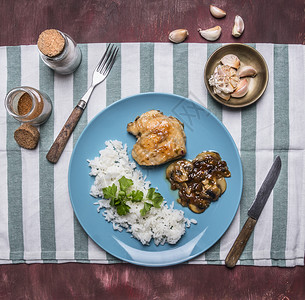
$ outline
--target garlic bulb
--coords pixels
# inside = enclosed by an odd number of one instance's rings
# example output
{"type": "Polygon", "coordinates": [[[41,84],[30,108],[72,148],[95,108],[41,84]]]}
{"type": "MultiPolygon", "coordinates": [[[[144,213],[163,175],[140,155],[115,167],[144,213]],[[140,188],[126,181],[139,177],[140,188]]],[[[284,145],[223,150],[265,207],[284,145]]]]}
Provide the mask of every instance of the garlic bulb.
{"type": "Polygon", "coordinates": [[[235,17],[234,26],[232,30],[232,35],[235,37],[240,37],[242,34],[244,30],[244,22],[242,18],[240,16],[236,15],[235,17]]]}
{"type": "Polygon", "coordinates": [[[227,95],[222,96],[222,94],[230,94],[234,92],[238,85],[240,80],[235,69],[230,67],[226,65],[218,65],[215,69],[213,74],[210,78],[209,81],[209,85],[214,87],[214,93],[218,94],[221,97],[225,99],[224,97],[228,97],[227,101],[230,97],[227,95]]]}
{"type": "Polygon", "coordinates": [[[212,41],[214,41],[218,39],[221,33],[221,27],[219,26],[215,26],[215,27],[204,30],[203,31],[200,27],[198,30],[201,36],[207,40],[212,41]]]}
{"type": "Polygon", "coordinates": [[[249,77],[247,76],[255,77],[257,73],[257,72],[254,67],[250,66],[244,66],[240,68],[239,68],[237,72],[237,75],[240,77],[249,77]]]}
{"type": "Polygon", "coordinates": [[[174,43],[180,43],[184,41],[187,37],[189,34],[187,30],[185,29],[179,29],[172,31],[169,35],[169,40],[174,43]]]}
{"type": "Polygon", "coordinates": [[[248,91],[249,85],[248,80],[245,78],[241,80],[237,86],[237,87],[233,93],[231,95],[232,97],[239,98],[243,97],[248,91]]]}
{"type": "Polygon", "coordinates": [[[212,15],[216,18],[222,18],[226,16],[226,12],[223,10],[213,5],[210,5],[210,11],[212,15]]]}
{"type": "Polygon", "coordinates": [[[240,65],[240,61],[238,57],[236,55],[232,54],[227,54],[229,55],[225,55],[221,60],[221,62],[224,66],[225,65],[232,67],[236,69],[238,69],[240,65]]]}

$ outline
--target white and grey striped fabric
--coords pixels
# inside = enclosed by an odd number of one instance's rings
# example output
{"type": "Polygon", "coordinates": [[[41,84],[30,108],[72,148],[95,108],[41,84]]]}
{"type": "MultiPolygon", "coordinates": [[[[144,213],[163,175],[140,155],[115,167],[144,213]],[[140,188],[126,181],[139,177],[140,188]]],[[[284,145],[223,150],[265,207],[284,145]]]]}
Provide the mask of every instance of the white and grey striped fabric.
{"type": "Polygon", "coordinates": [[[207,93],[203,79],[204,66],[209,55],[221,45],[217,44],[126,43],[118,45],[121,50],[118,59],[106,81],[97,87],[59,162],[55,165],[48,163],[45,157],[53,141],[75,105],[85,92],[91,81],[92,72],[105,48],[105,44],[80,44],[83,56],[81,66],[73,75],[63,76],[54,73],[40,61],[36,46],[0,47],[0,93],[2,100],[10,89],[24,85],[35,87],[47,93],[53,101],[53,112],[48,122],[40,127],[41,138],[38,148],[31,151],[19,148],[12,135],[20,123],[7,115],[3,105],[0,112],[0,263],[57,263],[66,262],[111,263],[120,262],[101,249],[85,234],[74,215],[68,193],[68,164],[73,147],[86,124],[106,106],[124,97],[145,92],[162,92],[178,94],[191,99],[206,107],[221,120],[233,136],[241,155],[244,175],[243,193],[239,209],[228,231],[215,245],[203,254],[189,262],[197,264],[223,264],[225,257],[246,219],[248,210],[275,156],[280,154],[283,164],[281,174],[239,262],[244,265],[287,266],[304,265],[305,233],[305,143],[304,124],[305,102],[304,78],[305,64],[305,47],[301,45],[252,44],[264,57],[268,65],[270,78],[266,92],[257,103],[242,109],[228,109],[215,102],[207,93]]]}

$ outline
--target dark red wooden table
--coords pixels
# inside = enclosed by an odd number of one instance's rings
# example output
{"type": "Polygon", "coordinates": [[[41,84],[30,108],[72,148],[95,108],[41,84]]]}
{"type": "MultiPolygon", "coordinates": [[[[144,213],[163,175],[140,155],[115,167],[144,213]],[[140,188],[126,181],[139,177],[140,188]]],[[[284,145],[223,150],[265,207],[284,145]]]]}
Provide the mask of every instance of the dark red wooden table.
{"type": "MultiPolygon", "coordinates": [[[[304,35],[305,22],[304,17],[304,0],[279,0],[275,1],[255,0],[217,0],[213,2],[202,0],[90,0],[62,0],[34,1],[0,0],[0,46],[9,45],[36,44],[39,33],[48,28],[56,28],[71,35],[79,43],[106,42],[168,42],[168,32],[178,28],[187,28],[190,34],[187,42],[207,43],[197,33],[197,27],[208,28],[220,24],[224,31],[218,42],[251,42],[305,44],[304,35]],[[237,40],[230,35],[235,14],[241,15],[245,22],[245,31],[242,37],[237,40]],[[209,14],[209,4],[214,4],[226,10],[227,17],[218,21],[209,14]]],[[[175,299],[305,299],[305,267],[285,268],[237,266],[232,271],[223,266],[201,265],[181,265],[164,268],[146,268],[128,264],[102,265],[69,263],[65,264],[0,265],[0,299],[175,299]]]]}

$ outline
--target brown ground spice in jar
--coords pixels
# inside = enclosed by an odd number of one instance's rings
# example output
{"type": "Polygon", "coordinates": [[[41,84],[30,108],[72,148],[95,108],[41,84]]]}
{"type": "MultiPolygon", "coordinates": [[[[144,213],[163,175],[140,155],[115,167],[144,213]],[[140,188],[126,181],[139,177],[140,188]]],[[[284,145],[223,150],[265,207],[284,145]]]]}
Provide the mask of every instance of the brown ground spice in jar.
{"type": "Polygon", "coordinates": [[[20,98],[18,102],[18,114],[21,115],[25,115],[29,113],[31,111],[32,107],[32,100],[29,94],[28,93],[24,93],[20,98]]]}
{"type": "MultiPolygon", "coordinates": [[[[17,108],[19,116],[24,116],[29,113],[32,109],[33,105],[31,96],[28,93],[24,93],[20,98],[18,102],[17,108]]],[[[30,115],[26,117],[26,120],[32,120],[39,116],[42,112],[43,108],[43,102],[38,102],[35,107],[33,111],[30,115]]]]}

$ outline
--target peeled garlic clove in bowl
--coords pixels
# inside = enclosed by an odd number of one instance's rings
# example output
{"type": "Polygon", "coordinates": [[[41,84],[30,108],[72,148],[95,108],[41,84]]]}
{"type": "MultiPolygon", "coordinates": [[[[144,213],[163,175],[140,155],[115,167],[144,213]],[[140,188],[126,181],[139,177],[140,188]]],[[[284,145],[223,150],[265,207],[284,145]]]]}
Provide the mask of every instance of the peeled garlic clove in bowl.
{"type": "Polygon", "coordinates": [[[226,12],[223,10],[213,5],[210,5],[210,11],[212,15],[216,18],[222,18],[226,16],[226,12]]]}
{"type": "Polygon", "coordinates": [[[234,25],[232,31],[232,35],[235,37],[240,37],[242,34],[244,30],[244,22],[242,18],[238,15],[235,16],[234,25]]]}
{"type": "Polygon", "coordinates": [[[241,80],[237,86],[237,87],[233,93],[230,95],[235,98],[240,98],[244,96],[248,92],[249,84],[247,79],[245,78],[241,80]]]}
{"type": "Polygon", "coordinates": [[[221,62],[223,65],[227,65],[236,69],[238,69],[240,65],[240,61],[238,57],[236,55],[232,54],[228,54],[224,56],[221,60],[221,62]]]}
{"type": "Polygon", "coordinates": [[[255,77],[257,73],[256,69],[251,66],[244,66],[240,68],[239,68],[237,72],[237,75],[240,77],[255,77]]]}
{"type": "Polygon", "coordinates": [[[203,38],[210,41],[214,41],[218,39],[221,33],[221,29],[222,30],[220,26],[215,26],[215,27],[204,30],[203,31],[200,27],[198,30],[198,31],[203,38]]]}
{"type": "Polygon", "coordinates": [[[189,34],[187,30],[185,29],[179,29],[172,31],[169,35],[169,40],[174,43],[180,43],[184,41],[187,37],[189,34]]]}
{"type": "Polygon", "coordinates": [[[231,94],[222,93],[224,92],[215,93],[218,95],[218,96],[227,101],[229,100],[231,96],[229,95],[231,94]]]}

